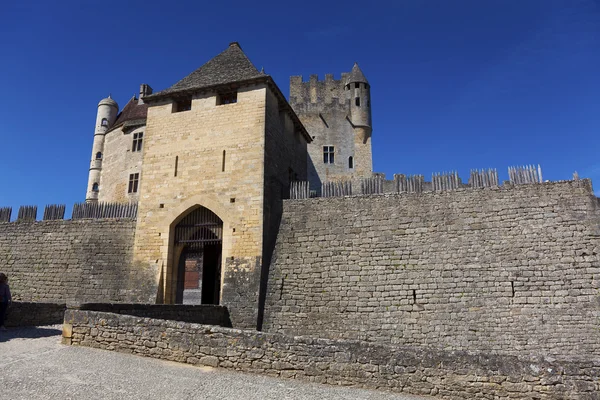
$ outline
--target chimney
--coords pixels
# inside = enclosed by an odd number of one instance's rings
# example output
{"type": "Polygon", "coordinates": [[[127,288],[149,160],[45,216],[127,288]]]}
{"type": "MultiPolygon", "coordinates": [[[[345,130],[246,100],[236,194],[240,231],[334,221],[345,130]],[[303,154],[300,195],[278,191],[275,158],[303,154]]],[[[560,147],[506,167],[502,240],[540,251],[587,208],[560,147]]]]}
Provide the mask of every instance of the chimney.
{"type": "Polygon", "coordinates": [[[142,104],[143,103],[143,99],[144,97],[149,95],[152,94],[152,88],[147,84],[141,84],[140,87],[139,97],[138,104],[142,104]]]}

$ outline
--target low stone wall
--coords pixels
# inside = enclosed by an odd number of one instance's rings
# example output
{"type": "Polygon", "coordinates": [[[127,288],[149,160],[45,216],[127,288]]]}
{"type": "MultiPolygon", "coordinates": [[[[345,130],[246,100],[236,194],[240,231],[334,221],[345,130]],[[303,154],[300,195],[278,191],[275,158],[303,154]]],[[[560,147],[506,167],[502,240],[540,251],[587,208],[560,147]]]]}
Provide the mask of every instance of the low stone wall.
{"type": "Polygon", "coordinates": [[[68,343],[148,356],[173,361],[259,373],[282,377],[303,379],[314,382],[380,389],[452,399],[495,399],[499,398],[522,399],[597,399],[600,391],[600,359],[549,359],[521,358],[514,356],[439,350],[421,347],[406,347],[345,340],[317,339],[176,322],[81,310],[68,310],[65,314],[64,342],[68,343]]]}
{"type": "Polygon", "coordinates": [[[13,302],[10,307],[5,324],[8,327],[33,326],[50,325],[59,324],[63,322],[66,305],[57,303],[13,302]]]}
{"type": "MultiPolygon", "coordinates": [[[[216,325],[226,327],[232,327],[231,321],[227,307],[215,305],[187,305],[135,304],[113,303],[86,303],[76,306],[71,306],[68,308],[90,311],[104,312],[149,318],[170,320],[208,325],[216,325]]],[[[62,322],[62,317],[61,319],[58,323],[62,322]]]]}

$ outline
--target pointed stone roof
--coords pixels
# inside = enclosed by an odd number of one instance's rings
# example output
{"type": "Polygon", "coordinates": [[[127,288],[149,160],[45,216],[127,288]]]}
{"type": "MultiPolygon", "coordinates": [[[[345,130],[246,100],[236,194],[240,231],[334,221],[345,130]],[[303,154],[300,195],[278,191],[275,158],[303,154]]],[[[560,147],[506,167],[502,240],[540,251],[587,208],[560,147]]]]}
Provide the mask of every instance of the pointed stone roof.
{"type": "Polygon", "coordinates": [[[227,49],[210,60],[193,72],[169,88],[144,98],[145,101],[160,98],[167,95],[226,84],[250,80],[257,78],[265,77],[266,75],[258,71],[242,50],[237,42],[232,42],[227,49]]]}
{"type": "Polygon", "coordinates": [[[350,74],[346,82],[346,84],[358,82],[367,83],[368,85],[368,81],[360,68],[357,63],[354,63],[354,65],[350,74]]]}

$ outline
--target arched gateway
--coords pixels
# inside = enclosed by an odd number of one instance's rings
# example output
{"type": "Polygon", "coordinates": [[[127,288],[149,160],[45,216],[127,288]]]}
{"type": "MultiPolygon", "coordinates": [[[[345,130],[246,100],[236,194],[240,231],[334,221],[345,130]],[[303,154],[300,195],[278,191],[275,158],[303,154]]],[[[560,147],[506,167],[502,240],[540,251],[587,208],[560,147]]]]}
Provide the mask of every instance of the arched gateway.
{"type": "Polygon", "coordinates": [[[174,236],[170,277],[171,291],[170,302],[178,304],[219,304],[221,292],[221,264],[223,229],[223,221],[209,209],[199,206],[191,211],[180,220],[174,228],[174,236]]]}

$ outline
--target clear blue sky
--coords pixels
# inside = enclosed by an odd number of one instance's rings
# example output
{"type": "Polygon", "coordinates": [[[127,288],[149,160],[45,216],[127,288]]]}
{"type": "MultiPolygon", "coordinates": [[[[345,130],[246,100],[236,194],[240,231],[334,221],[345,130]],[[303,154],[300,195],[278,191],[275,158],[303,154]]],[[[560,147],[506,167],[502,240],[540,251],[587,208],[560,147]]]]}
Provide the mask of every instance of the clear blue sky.
{"type": "Polygon", "coordinates": [[[465,182],[471,168],[497,167],[502,181],[507,178],[507,165],[541,163],[546,180],[570,179],[576,169],[582,177],[591,177],[600,190],[600,168],[598,138],[600,131],[600,0],[432,0],[316,2],[227,1],[56,1],[3,0],[0,9],[0,76],[3,94],[0,98],[0,206],[13,206],[13,218],[19,205],[58,203],[70,204],[84,200],[98,100],[111,94],[122,107],[144,82],[158,91],[171,85],[237,40],[258,69],[264,67],[287,96],[290,76],[332,73],[337,77],[358,61],[372,86],[374,169],[391,177],[393,173],[424,174],[428,179],[432,172],[457,170],[465,182]]]}

